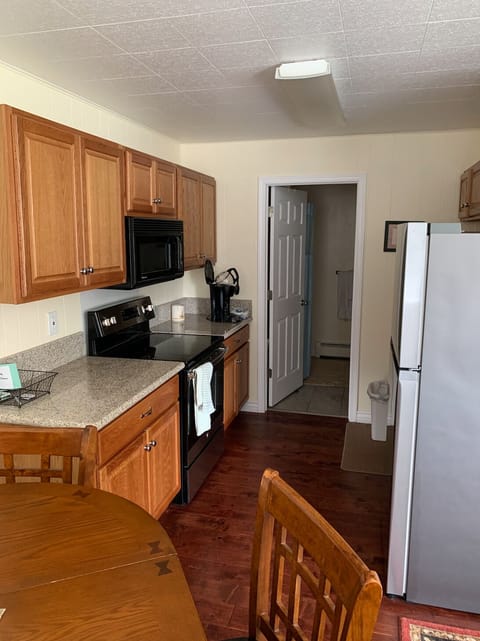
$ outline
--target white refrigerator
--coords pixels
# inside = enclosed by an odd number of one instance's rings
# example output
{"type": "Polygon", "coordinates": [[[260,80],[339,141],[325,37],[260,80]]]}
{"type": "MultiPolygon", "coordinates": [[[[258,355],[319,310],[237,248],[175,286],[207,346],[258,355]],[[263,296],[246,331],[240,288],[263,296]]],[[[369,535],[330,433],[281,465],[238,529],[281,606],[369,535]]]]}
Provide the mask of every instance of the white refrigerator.
{"type": "Polygon", "coordinates": [[[405,596],[408,601],[480,613],[480,251],[480,233],[462,233],[458,224],[405,223],[398,227],[391,348],[395,415],[395,441],[387,583],[387,594],[405,596]]]}

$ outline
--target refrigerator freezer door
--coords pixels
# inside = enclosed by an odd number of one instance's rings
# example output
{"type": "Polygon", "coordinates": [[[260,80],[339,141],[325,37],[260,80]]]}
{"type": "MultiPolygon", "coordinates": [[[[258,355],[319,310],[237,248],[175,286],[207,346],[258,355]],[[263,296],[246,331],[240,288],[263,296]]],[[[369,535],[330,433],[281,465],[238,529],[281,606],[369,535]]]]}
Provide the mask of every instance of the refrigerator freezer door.
{"type": "Polygon", "coordinates": [[[392,346],[399,369],[418,369],[421,364],[421,356],[425,291],[427,268],[428,238],[427,231],[429,226],[425,223],[416,222],[399,225],[397,234],[397,242],[394,287],[394,304],[392,324],[392,346]]]}
{"type": "Polygon", "coordinates": [[[480,613],[480,512],[478,508],[480,493],[480,342],[478,336],[480,324],[480,233],[457,235],[432,235],[430,243],[429,273],[427,287],[424,340],[415,464],[407,595],[407,600],[449,608],[480,613]]]}
{"type": "Polygon", "coordinates": [[[398,374],[396,407],[394,457],[392,489],[390,531],[387,582],[387,594],[403,596],[406,591],[406,579],[409,539],[412,485],[416,430],[420,374],[416,372],[399,370],[398,374]]]}

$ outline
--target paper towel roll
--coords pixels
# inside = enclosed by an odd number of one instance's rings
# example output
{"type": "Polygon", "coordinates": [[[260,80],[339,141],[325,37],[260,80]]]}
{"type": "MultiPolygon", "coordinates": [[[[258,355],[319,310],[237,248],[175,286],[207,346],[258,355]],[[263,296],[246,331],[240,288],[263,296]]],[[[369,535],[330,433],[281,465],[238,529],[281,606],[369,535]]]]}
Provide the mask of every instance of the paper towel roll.
{"type": "Polygon", "coordinates": [[[184,305],[176,304],[171,306],[171,320],[175,322],[179,322],[184,321],[185,317],[184,305]]]}

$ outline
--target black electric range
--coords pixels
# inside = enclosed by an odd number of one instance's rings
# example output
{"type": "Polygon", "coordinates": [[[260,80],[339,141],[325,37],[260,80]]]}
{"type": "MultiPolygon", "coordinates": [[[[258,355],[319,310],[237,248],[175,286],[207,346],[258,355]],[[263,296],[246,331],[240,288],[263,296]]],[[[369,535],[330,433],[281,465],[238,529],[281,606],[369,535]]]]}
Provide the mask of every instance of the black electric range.
{"type": "Polygon", "coordinates": [[[118,358],[128,358],[142,360],[158,360],[184,362],[185,367],[180,373],[180,412],[182,487],[176,499],[176,503],[189,503],[223,453],[223,361],[225,350],[222,336],[158,333],[150,331],[150,321],[156,317],[149,296],[123,302],[115,305],[93,309],[87,313],[89,355],[118,358]],[[194,385],[196,368],[207,362],[212,363],[211,393],[215,410],[211,417],[211,429],[198,436],[195,423],[195,404],[194,385]]]}

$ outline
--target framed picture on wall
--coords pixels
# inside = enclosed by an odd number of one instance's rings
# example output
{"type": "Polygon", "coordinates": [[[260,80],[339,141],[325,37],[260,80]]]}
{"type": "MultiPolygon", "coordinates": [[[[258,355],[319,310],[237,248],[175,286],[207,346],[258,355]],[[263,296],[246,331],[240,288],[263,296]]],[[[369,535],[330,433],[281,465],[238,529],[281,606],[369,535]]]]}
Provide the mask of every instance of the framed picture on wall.
{"type": "Polygon", "coordinates": [[[396,252],[397,230],[397,225],[401,224],[408,221],[396,221],[388,220],[385,221],[384,244],[383,248],[384,252],[396,252]]]}

